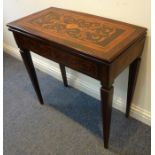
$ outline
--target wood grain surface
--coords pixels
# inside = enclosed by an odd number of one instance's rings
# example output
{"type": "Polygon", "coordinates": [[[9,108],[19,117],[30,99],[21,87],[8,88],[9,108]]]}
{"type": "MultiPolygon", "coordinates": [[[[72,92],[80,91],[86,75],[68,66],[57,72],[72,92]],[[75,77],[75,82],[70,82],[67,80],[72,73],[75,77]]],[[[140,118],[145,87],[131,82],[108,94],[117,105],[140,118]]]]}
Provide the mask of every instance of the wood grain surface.
{"type": "Polygon", "coordinates": [[[89,55],[102,60],[110,62],[114,60],[118,56],[129,46],[137,39],[145,33],[147,29],[125,23],[92,15],[56,8],[51,7],[47,9],[23,18],[8,24],[9,27],[32,34],[47,40],[58,43],[66,47],[71,48],[79,52],[89,55]]]}

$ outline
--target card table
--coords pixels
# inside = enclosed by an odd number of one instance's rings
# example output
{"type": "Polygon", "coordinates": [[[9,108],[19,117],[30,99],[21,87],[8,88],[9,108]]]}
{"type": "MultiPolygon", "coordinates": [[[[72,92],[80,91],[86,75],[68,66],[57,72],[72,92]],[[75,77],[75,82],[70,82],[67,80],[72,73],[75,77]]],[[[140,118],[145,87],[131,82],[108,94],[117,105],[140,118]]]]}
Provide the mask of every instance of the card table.
{"type": "Polygon", "coordinates": [[[103,131],[104,147],[108,149],[110,131],[111,117],[113,93],[113,83],[115,79],[125,68],[129,66],[129,72],[127,96],[126,117],[128,117],[136,83],[142,53],[145,41],[146,32],[146,28],[110,19],[88,14],[54,7],[50,7],[50,8],[43,10],[7,24],[9,30],[12,31],[16,42],[19,48],[20,53],[29,75],[40,103],[43,104],[43,100],[39,86],[33,63],[31,58],[30,51],[56,62],[59,63],[63,81],[65,86],[68,86],[66,75],[65,66],[85,74],[101,82],[101,87],[100,91],[101,95],[101,105],[103,125],[103,131]]]}

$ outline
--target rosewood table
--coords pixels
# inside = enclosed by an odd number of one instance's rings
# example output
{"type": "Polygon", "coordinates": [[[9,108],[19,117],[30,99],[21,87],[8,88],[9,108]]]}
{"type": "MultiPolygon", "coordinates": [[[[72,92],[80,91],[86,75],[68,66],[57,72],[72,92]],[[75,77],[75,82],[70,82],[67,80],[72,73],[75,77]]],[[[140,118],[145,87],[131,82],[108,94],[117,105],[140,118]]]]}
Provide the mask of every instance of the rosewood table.
{"type": "Polygon", "coordinates": [[[32,51],[42,56],[59,63],[64,85],[68,87],[66,75],[65,66],[69,67],[96,79],[101,81],[101,104],[103,123],[104,147],[108,149],[108,144],[109,138],[112,106],[113,92],[113,83],[115,78],[130,64],[129,71],[128,89],[127,98],[126,117],[129,116],[130,107],[135,87],[140,62],[145,40],[146,33],[146,29],[141,27],[101,17],[83,13],[51,7],[45,10],[38,12],[15,21],[8,24],[9,30],[12,31],[17,44],[20,50],[21,55],[39,100],[41,104],[43,104],[43,100],[30,53],[32,51]]]}

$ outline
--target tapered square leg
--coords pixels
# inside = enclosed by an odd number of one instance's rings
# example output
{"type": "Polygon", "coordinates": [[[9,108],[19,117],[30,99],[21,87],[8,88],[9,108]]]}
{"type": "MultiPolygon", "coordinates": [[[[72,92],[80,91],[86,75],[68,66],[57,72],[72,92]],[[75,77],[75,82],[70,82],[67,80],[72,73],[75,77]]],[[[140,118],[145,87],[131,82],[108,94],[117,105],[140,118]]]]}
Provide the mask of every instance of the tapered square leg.
{"type": "Polygon", "coordinates": [[[129,72],[128,85],[127,100],[126,113],[126,117],[129,117],[130,109],[132,100],[134,93],[135,88],[138,74],[140,64],[141,58],[138,58],[132,62],[129,67],[129,72]]]}
{"type": "Polygon", "coordinates": [[[101,102],[102,112],[103,128],[104,143],[104,147],[107,148],[108,148],[109,138],[110,132],[111,116],[112,107],[113,91],[113,87],[107,88],[102,86],[101,89],[101,102]]]}
{"type": "Polygon", "coordinates": [[[60,68],[63,81],[65,87],[68,87],[68,85],[66,73],[65,66],[63,64],[59,64],[60,68]]]}
{"type": "Polygon", "coordinates": [[[43,104],[43,100],[39,86],[36,74],[32,60],[29,50],[24,49],[20,49],[20,53],[21,55],[26,68],[32,83],[38,98],[41,104],[43,104]]]}

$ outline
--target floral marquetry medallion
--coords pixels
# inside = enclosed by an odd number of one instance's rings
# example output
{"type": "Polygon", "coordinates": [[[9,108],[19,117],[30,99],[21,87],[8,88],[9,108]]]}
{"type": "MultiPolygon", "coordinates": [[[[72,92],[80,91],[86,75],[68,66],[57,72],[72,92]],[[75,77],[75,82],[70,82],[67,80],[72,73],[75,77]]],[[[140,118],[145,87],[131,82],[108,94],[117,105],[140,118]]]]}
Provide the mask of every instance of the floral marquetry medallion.
{"type": "Polygon", "coordinates": [[[81,16],[79,16],[77,17],[66,14],[53,12],[52,11],[47,14],[38,18],[31,20],[31,23],[39,27],[41,27],[56,34],[61,35],[62,35],[67,38],[75,39],[79,39],[79,40],[93,43],[103,47],[113,40],[125,31],[125,30],[108,25],[106,24],[108,23],[94,21],[87,19],[87,20],[81,16]]]}

